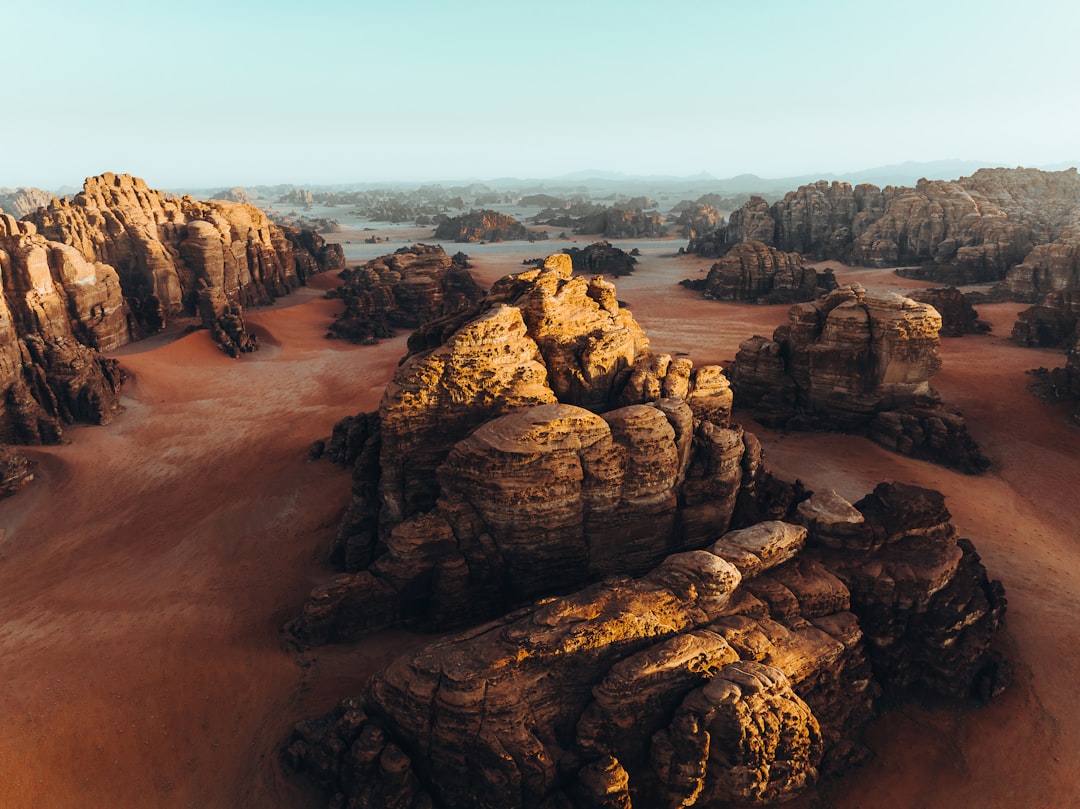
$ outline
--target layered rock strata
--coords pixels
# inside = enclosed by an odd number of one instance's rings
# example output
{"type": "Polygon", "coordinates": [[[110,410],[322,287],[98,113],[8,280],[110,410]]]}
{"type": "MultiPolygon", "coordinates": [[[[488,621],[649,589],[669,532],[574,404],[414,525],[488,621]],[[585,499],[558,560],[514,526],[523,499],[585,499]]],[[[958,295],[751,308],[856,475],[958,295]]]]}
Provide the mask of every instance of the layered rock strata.
{"type": "Polygon", "coordinates": [[[485,209],[480,211],[473,211],[463,215],[447,219],[439,224],[434,233],[434,238],[458,242],[485,242],[528,239],[529,235],[525,226],[511,216],[494,211],[485,209]]]}
{"type": "Polygon", "coordinates": [[[115,360],[102,358],[96,349],[108,350],[128,341],[122,296],[116,272],[109,265],[89,261],[72,247],[47,240],[29,222],[17,222],[10,216],[0,215],[0,412],[0,443],[54,443],[62,439],[63,425],[76,422],[107,423],[120,409],[118,398],[122,375],[115,360]]]}
{"type": "Polygon", "coordinates": [[[1080,182],[1075,169],[1053,172],[1019,168],[1015,169],[984,169],[954,181],[922,180],[914,187],[885,187],[821,181],[800,187],[772,205],[757,196],[731,215],[726,226],[690,241],[688,251],[706,256],[720,256],[740,241],[758,240],[785,252],[798,252],[817,260],[830,259],[868,266],[918,266],[907,274],[952,284],[1000,281],[1037,246],[1055,242],[1074,221],[1080,206],[1080,182]]]}
{"type": "Polygon", "coordinates": [[[828,491],[799,504],[794,523],[773,521],[722,534],[706,549],[673,553],[638,579],[618,575],[562,598],[550,598],[400,658],[372,679],[361,697],[348,699],[326,717],[300,723],[286,746],[285,760],[329,791],[333,806],[558,807],[750,806],[780,804],[865,755],[859,736],[879,693],[918,688],[953,696],[993,696],[1007,683],[1008,667],[987,647],[1006,610],[1000,583],[990,582],[969,541],[958,539],[938,492],[884,483],[855,507],[828,491]]]}
{"type": "Polygon", "coordinates": [[[857,284],[838,288],[820,300],[791,307],[788,323],[777,328],[771,339],[756,336],[742,343],[730,372],[737,405],[749,408],[760,422],[789,429],[826,429],[868,433],[872,438],[900,452],[974,472],[982,471],[988,464],[968,434],[962,417],[954,410],[943,406],[928,382],[942,367],[938,352],[941,317],[933,307],[891,293],[874,296],[857,284]]]}
{"type": "Polygon", "coordinates": [[[758,241],[744,241],[733,246],[720,261],[714,263],[703,282],[683,281],[683,285],[702,291],[706,298],[727,301],[746,301],[761,304],[791,303],[809,301],[835,288],[837,284],[831,269],[820,272],[804,264],[802,256],[797,253],[785,253],[758,241]]]}
{"type": "MultiPolygon", "coordinates": [[[[221,340],[234,333],[243,306],[268,303],[303,283],[313,266],[322,270],[340,260],[340,247],[298,262],[297,255],[307,251],[296,245],[258,209],[250,205],[220,201],[197,201],[190,197],[175,198],[150,188],[139,178],[111,173],[87,179],[83,191],[71,199],[55,200],[27,216],[45,238],[71,246],[88,259],[114,267],[137,334],[158,331],[168,319],[186,313],[200,313],[221,340]],[[204,288],[220,292],[201,293],[204,288]]],[[[231,354],[251,345],[244,335],[239,342],[222,343],[231,354]]]]}
{"type": "Polygon", "coordinates": [[[424,323],[446,317],[476,304],[484,294],[468,271],[467,257],[462,253],[449,257],[441,246],[416,244],[342,272],[343,285],[327,295],[342,299],[346,309],[330,328],[334,335],[358,342],[367,342],[392,336],[395,329],[415,328],[424,323]]]}
{"type": "Polygon", "coordinates": [[[653,354],[640,327],[616,301],[614,287],[601,279],[573,276],[568,255],[550,256],[546,266],[497,281],[477,310],[462,313],[410,340],[412,351],[387,387],[379,411],[342,422],[330,442],[330,456],[354,466],[353,501],[340,528],[334,559],[348,572],[316,590],[290,631],[301,645],[351,637],[374,628],[403,621],[422,627],[448,626],[490,616],[543,593],[575,587],[613,573],[643,572],[673,550],[700,547],[731,525],[783,512],[795,496],[791,486],[779,485],[762,466],[758,442],[729,424],[731,392],[721,370],[653,354]],[[434,333],[448,335],[435,344],[434,333]]]}

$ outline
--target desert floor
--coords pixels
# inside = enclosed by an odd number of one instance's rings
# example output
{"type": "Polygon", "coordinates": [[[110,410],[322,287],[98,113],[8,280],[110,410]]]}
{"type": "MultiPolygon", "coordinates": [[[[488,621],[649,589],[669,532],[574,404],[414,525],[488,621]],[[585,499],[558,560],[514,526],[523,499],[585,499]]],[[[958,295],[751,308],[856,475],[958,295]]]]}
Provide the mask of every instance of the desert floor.
{"type": "MultiPolygon", "coordinates": [[[[247,313],[263,347],[255,354],[233,361],[213,347],[205,331],[182,335],[179,328],[114,353],[130,376],[124,394],[125,411],[110,426],[70,429],[68,445],[27,450],[38,464],[37,479],[21,493],[0,503],[0,679],[4,684],[0,762],[0,807],[293,807],[324,806],[318,794],[278,766],[279,749],[293,722],[320,713],[358,689],[370,671],[423,638],[406,632],[382,633],[355,647],[328,647],[300,656],[284,647],[279,631],[313,586],[331,574],[324,557],[348,494],[349,475],[326,461],[307,461],[307,447],[346,415],[374,408],[404,349],[405,334],[376,346],[355,346],[323,337],[338,304],[321,296],[336,279],[321,278],[273,307],[247,313]]],[[[1000,646],[1017,668],[1013,687],[988,707],[904,703],[869,728],[875,760],[820,793],[821,805],[844,807],[1053,807],[1080,805],[1080,702],[1073,693],[1080,666],[1080,484],[1080,432],[1066,425],[1067,408],[1041,403],[1026,392],[1025,369],[1063,364],[1061,353],[1015,348],[1007,339],[1017,306],[1001,304],[980,309],[993,334],[942,340],[943,372],[933,381],[946,400],[960,407],[994,468],[974,478],[894,455],[860,438],[814,434],[779,434],[745,423],[762,437],[771,469],[815,489],[834,488],[853,501],[887,478],[942,489],[961,533],[974,540],[989,570],[1007,589],[1010,612],[1000,646]]],[[[675,283],[702,274],[710,262],[674,254],[682,241],[636,242],[644,254],[634,276],[616,280],[620,299],[629,305],[659,351],[688,354],[698,365],[729,360],[746,336],[771,333],[788,308],[711,303],[675,283]]],[[[468,249],[482,283],[519,269],[522,258],[551,253],[566,243],[552,242],[468,249]]],[[[917,285],[888,272],[837,268],[838,279],[900,291],[917,285]]],[[[375,255],[425,234],[401,232],[375,255]]]]}

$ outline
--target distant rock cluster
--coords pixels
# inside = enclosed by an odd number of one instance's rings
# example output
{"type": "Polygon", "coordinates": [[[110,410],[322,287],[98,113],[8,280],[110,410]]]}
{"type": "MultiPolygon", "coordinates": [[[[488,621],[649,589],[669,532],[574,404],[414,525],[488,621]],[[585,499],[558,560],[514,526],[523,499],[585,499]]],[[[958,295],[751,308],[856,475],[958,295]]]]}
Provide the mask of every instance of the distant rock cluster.
{"type": "Polygon", "coordinates": [[[463,252],[449,257],[441,246],[417,244],[341,272],[344,284],[328,293],[329,297],[339,298],[345,303],[345,310],[330,327],[333,334],[355,342],[370,342],[392,336],[396,329],[413,329],[453,314],[476,304],[484,294],[468,271],[467,257],[463,252]]]}
{"type": "Polygon", "coordinates": [[[761,242],[751,240],[738,243],[711,267],[706,278],[702,280],[683,280],[682,285],[702,292],[706,298],[724,301],[739,301],[763,304],[794,303],[812,300],[838,286],[831,270],[819,271],[805,264],[800,254],[782,252],[761,242]]]}
{"type": "Polygon", "coordinates": [[[106,174],[86,180],[83,192],[70,199],[51,198],[19,220],[0,213],[0,257],[4,278],[0,307],[0,443],[53,443],[62,439],[63,425],[73,423],[107,423],[118,411],[122,375],[116,362],[99,354],[161,329],[172,317],[197,314],[227,352],[235,354],[255,347],[241,319],[243,305],[268,302],[296,287],[311,273],[345,266],[340,246],[326,244],[317,234],[282,230],[251,205],[223,202],[198,202],[189,197],[175,198],[148,188],[144,181],[125,175],[106,174]]]}
{"type": "Polygon", "coordinates": [[[1057,241],[1080,212],[1080,181],[1075,170],[1048,172],[1031,169],[981,169],[971,176],[952,181],[922,180],[914,187],[885,187],[821,181],[797,189],[771,205],[757,196],[732,214],[726,226],[691,241],[687,251],[705,256],[722,256],[735,243],[754,239],[786,252],[798,252],[815,260],[831,259],[866,266],[920,267],[914,275],[953,284],[1001,281],[1038,245],[1057,241]]]}
{"type": "Polygon", "coordinates": [[[448,318],[442,343],[417,338],[376,411],[339,423],[327,451],[353,469],[354,493],[334,555],[346,571],[316,590],[288,631],[299,646],[354,638],[370,630],[401,624],[430,629],[486,622],[399,659],[329,715],[300,723],[287,744],[286,761],[326,789],[334,806],[622,807],[750,805],[782,802],[866,756],[858,737],[881,695],[918,687],[950,696],[991,696],[1005,687],[1009,668],[987,647],[1005,611],[1003,589],[989,580],[970,541],[959,539],[938,492],[887,483],[853,506],[832,492],[808,493],[769,474],[754,435],[730,424],[731,392],[722,371],[657,354],[607,282],[572,275],[569,257],[556,254],[543,267],[499,280],[477,309],[448,318]]]}
{"type": "Polygon", "coordinates": [[[756,335],[742,343],[730,372],[737,405],[751,410],[760,422],[789,429],[828,429],[866,433],[872,438],[898,452],[952,466],[970,473],[982,472],[989,464],[968,434],[961,414],[943,405],[928,382],[942,367],[938,352],[941,317],[933,307],[896,294],[874,295],[856,284],[841,286],[821,299],[791,307],[788,323],[777,328],[771,339],[756,335]]]}
{"type": "Polygon", "coordinates": [[[512,240],[524,240],[529,238],[529,234],[525,226],[509,215],[490,210],[480,210],[447,219],[439,224],[434,233],[436,239],[458,242],[488,242],[512,240]]]}

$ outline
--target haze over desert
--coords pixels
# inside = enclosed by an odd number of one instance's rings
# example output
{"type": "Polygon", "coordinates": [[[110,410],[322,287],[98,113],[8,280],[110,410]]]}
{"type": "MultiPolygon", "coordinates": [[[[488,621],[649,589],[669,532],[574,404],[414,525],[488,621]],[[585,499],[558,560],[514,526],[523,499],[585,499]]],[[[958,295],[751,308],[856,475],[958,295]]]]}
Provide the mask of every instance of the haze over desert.
{"type": "Polygon", "coordinates": [[[570,2],[253,3],[15,2],[2,9],[7,69],[0,183],[0,807],[14,809],[751,809],[1053,809],[1080,806],[1080,507],[1080,106],[1071,103],[1080,5],[1053,0],[720,3],[570,2]]]}
{"type": "MultiPolygon", "coordinates": [[[[279,766],[280,747],[292,723],[328,709],[392,656],[426,639],[404,631],[379,632],[359,644],[292,653],[278,631],[328,569],[325,555],[349,489],[348,475],[327,461],[307,461],[307,447],[344,416],[375,407],[404,349],[404,333],[376,345],[356,346],[322,336],[342,304],[321,297],[338,280],[323,274],[274,305],[245,313],[261,349],[237,362],[216,349],[203,330],[184,335],[178,327],[113,352],[127,373],[122,413],[110,426],[76,428],[66,445],[26,449],[38,466],[34,483],[2,504],[5,677],[11,698],[5,720],[3,802],[12,806],[320,806],[318,794],[279,766]]],[[[1010,617],[999,644],[1017,669],[1012,687],[984,708],[906,702],[868,729],[875,759],[824,789],[826,803],[838,806],[1069,805],[1076,781],[1076,707],[1071,695],[1076,556],[1077,435],[1061,405],[1041,403],[1026,391],[1025,369],[1056,364],[1059,352],[1016,348],[1005,337],[1019,305],[998,304],[978,310],[994,326],[991,334],[942,340],[943,371],[934,384],[967,415],[971,431],[994,462],[990,472],[976,478],[898,456],[860,437],[771,431],[747,421],[763,442],[767,464],[780,476],[857,498],[884,479],[941,489],[963,535],[973,537],[989,569],[1007,588],[1010,617]]],[[[676,284],[711,262],[677,254],[678,240],[641,242],[640,268],[618,282],[618,292],[659,351],[687,354],[697,366],[730,360],[747,335],[770,333],[786,317],[786,305],[758,307],[709,301],[676,284]]],[[[475,247],[473,275],[485,287],[550,245],[475,247]]],[[[930,285],[898,278],[893,271],[834,266],[838,279],[894,292],[930,285]]],[[[405,231],[405,243],[424,233],[405,231]]]]}

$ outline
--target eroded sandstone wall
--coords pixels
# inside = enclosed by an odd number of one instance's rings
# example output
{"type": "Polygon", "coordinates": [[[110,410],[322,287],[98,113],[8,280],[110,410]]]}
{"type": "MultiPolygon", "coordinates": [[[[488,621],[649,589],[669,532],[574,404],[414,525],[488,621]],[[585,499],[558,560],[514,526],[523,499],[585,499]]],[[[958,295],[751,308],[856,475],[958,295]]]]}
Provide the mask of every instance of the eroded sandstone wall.
{"type": "Polygon", "coordinates": [[[325,717],[300,723],[288,743],[285,760],[324,787],[336,802],[359,808],[388,806],[613,807],[777,805],[866,756],[859,737],[879,695],[917,686],[950,696],[993,695],[1007,683],[1008,667],[987,647],[1006,610],[1000,583],[989,581],[969,542],[958,539],[939,493],[895,484],[883,484],[855,507],[828,491],[802,502],[792,522],[769,521],[724,534],[706,549],[674,553],[639,578],[613,577],[568,596],[548,599],[400,658],[372,679],[365,691],[325,717]]]}

